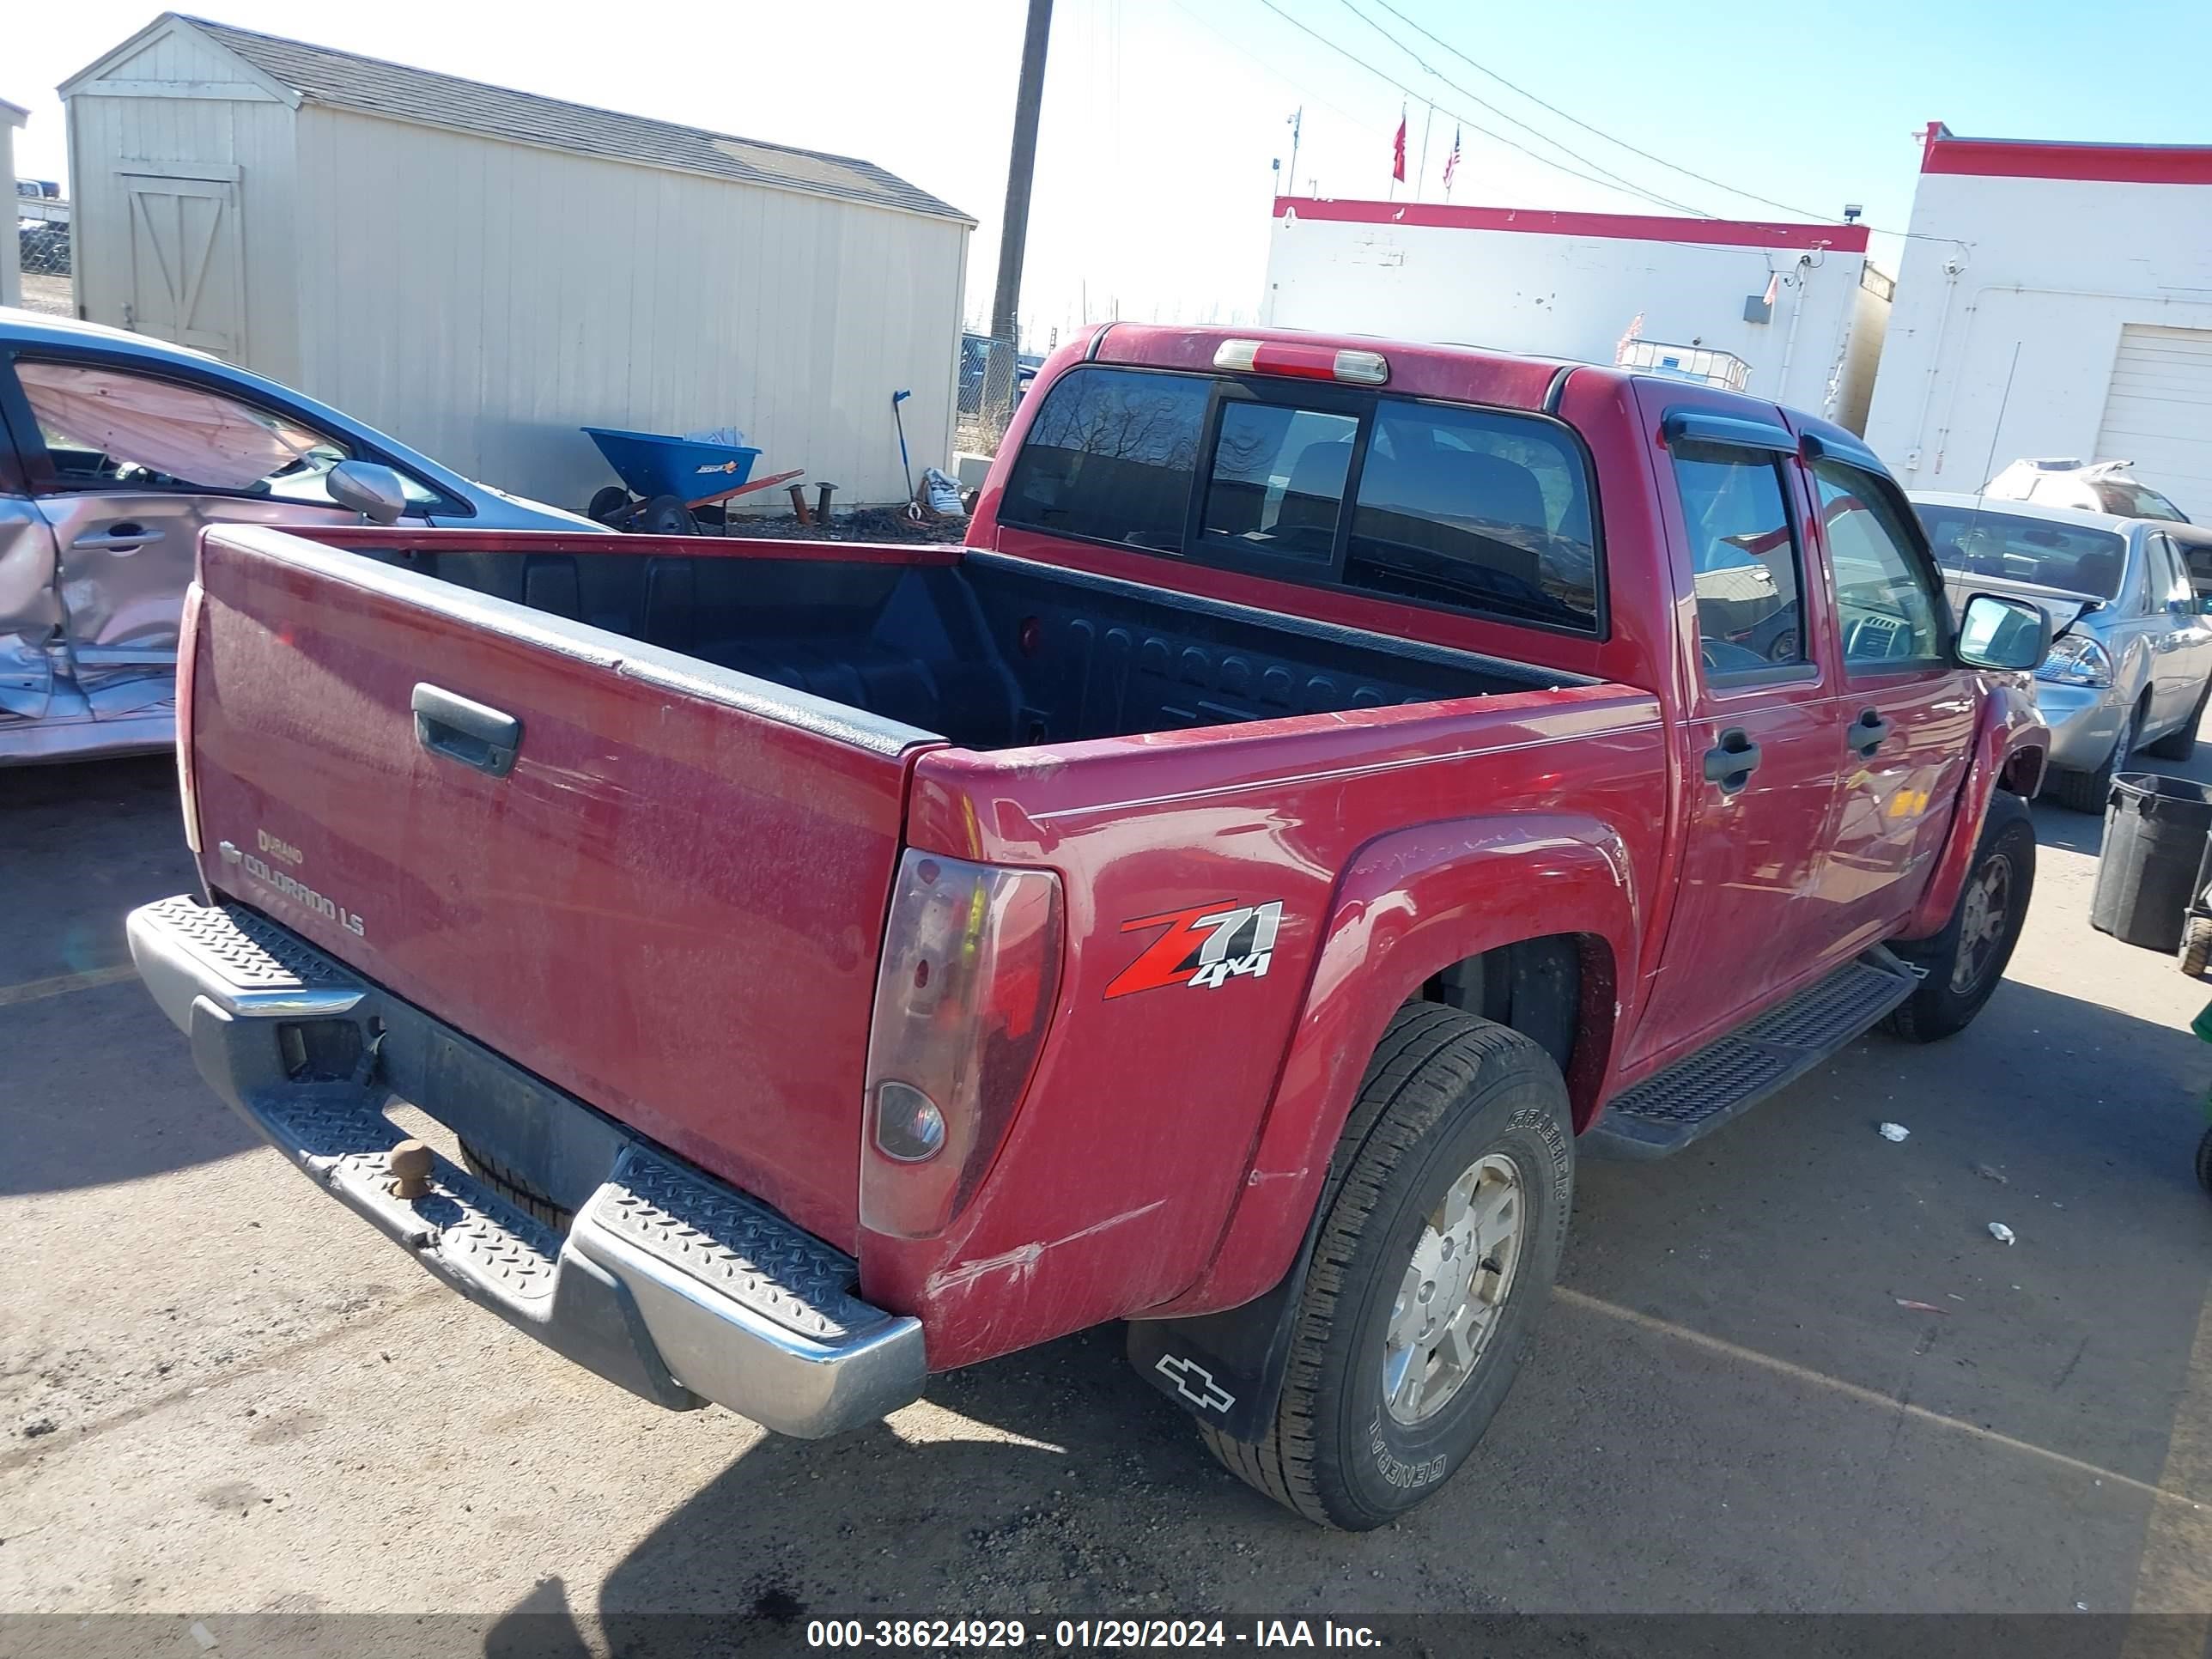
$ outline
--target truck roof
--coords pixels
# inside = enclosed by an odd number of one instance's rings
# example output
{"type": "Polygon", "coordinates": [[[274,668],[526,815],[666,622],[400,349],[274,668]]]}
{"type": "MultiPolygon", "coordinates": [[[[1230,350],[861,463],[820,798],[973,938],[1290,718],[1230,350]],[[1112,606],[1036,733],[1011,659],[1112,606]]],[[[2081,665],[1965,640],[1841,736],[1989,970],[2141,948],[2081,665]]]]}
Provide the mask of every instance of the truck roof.
{"type": "MultiPolygon", "coordinates": [[[[1244,341],[1379,354],[1389,364],[1385,392],[1543,412],[1555,410],[1565,379],[1594,377],[1624,387],[1632,380],[1661,380],[1693,394],[1700,406],[1717,410],[1735,404],[1746,416],[1771,421],[1777,404],[1765,399],[1707,385],[1676,381],[1612,365],[1451,343],[1418,342],[1379,336],[1276,328],[1145,325],[1116,322],[1098,325],[1082,349],[1085,362],[1209,372],[1216,369],[1215,354],[1224,341],[1244,341]]],[[[1790,411],[1799,427],[1861,446],[1858,435],[1802,411],[1790,411]]]]}
{"type": "Polygon", "coordinates": [[[1469,398],[1503,407],[1541,410],[1555,400],[1553,386],[1571,373],[1607,377],[1626,382],[1628,372],[1612,367],[1456,344],[1414,342],[1377,336],[1270,328],[1108,323],[1095,330],[1083,355],[1088,362],[1212,372],[1216,352],[1225,341],[1248,341],[1379,354],[1389,364],[1386,389],[1403,394],[1462,399],[1469,398]]]}

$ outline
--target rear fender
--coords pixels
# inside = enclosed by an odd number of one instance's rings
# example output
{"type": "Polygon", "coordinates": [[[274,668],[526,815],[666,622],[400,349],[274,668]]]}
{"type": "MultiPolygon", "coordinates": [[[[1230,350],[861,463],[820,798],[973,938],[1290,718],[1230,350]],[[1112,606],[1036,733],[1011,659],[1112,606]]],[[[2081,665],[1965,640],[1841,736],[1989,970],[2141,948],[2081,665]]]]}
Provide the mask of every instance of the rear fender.
{"type": "Polygon", "coordinates": [[[2032,799],[2041,786],[2049,752],[2049,732],[2034,706],[2032,694],[2008,684],[1990,686],[1984,713],[1947,840],[1920,899],[1898,937],[1907,941],[1926,939],[1942,931],[1949,920],[1970,870],[1993,793],[2000,787],[2032,799]]]}
{"type": "Polygon", "coordinates": [[[1366,844],[1340,883],[1311,983],[1240,1194],[1212,1261],[1196,1283],[1153,1317],[1210,1313],[1249,1302],[1285,1281],[1320,1205],[1335,1151],[1370,1059],[1394,1012],[1445,968],[1489,950],[1541,936],[1571,934],[1582,938],[1582,1013],[1567,1080],[1578,1133],[1596,1115],[1612,1067],[1615,1033],[1629,1014],[1617,1001],[1625,978],[1617,964],[1633,963],[1644,908],[1625,842],[1610,825],[1583,814],[1536,814],[1449,821],[1392,833],[1366,844]]]}

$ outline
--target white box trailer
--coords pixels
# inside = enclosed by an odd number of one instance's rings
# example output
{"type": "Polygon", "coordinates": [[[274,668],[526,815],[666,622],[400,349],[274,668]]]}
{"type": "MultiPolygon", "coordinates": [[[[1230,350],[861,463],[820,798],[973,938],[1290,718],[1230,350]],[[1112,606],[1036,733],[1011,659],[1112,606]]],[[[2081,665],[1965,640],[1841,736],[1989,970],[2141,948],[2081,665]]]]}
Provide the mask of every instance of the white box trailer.
{"type": "Polygon", "coordinates": [[[1737,388],[1857,428],[1863,424],[1891,302],[1891,280],[1868,262],[1869,231],[1860,224],[1728,221],[1405,202],[1279,197],[1275,202],[1262,319],[1276,325],[1467,344],[1610,364],[1626,343],[1662,341],[1673,353],[1733,357],[1743,368],[1737,388]]]}

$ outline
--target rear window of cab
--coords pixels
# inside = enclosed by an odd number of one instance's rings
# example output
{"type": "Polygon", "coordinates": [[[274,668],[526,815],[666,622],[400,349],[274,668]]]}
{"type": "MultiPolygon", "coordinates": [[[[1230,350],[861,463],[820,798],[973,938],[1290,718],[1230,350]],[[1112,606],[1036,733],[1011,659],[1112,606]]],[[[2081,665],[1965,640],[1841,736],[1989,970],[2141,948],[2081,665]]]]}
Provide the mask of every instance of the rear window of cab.
{"type": "Polygon", "coordinates": [[[1016,459],[998,516],[1003,524],[1542,627],[1595,634],[1600,629],[1601,569],[1588,465],[1577,440],[1557,421],[1525,413],[1425,401],[1326,384],[1082,365],[1048,388],[1016,459]]]}

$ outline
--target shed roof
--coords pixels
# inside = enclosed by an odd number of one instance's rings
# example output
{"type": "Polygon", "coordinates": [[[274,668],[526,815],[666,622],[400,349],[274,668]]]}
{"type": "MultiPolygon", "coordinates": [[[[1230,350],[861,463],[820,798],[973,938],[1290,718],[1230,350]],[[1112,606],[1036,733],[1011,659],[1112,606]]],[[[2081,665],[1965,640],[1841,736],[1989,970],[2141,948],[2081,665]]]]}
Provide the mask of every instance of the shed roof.
{"type": "Polygon", "coordinates": [[[181,21],[238,57],[262,77],[291,91],[301,100],[618,161],[660,167],[972,223],[969,216],[870,162],[730,136],[527,93],[179,14],[165,14],[162,21],[181,21]]]}

